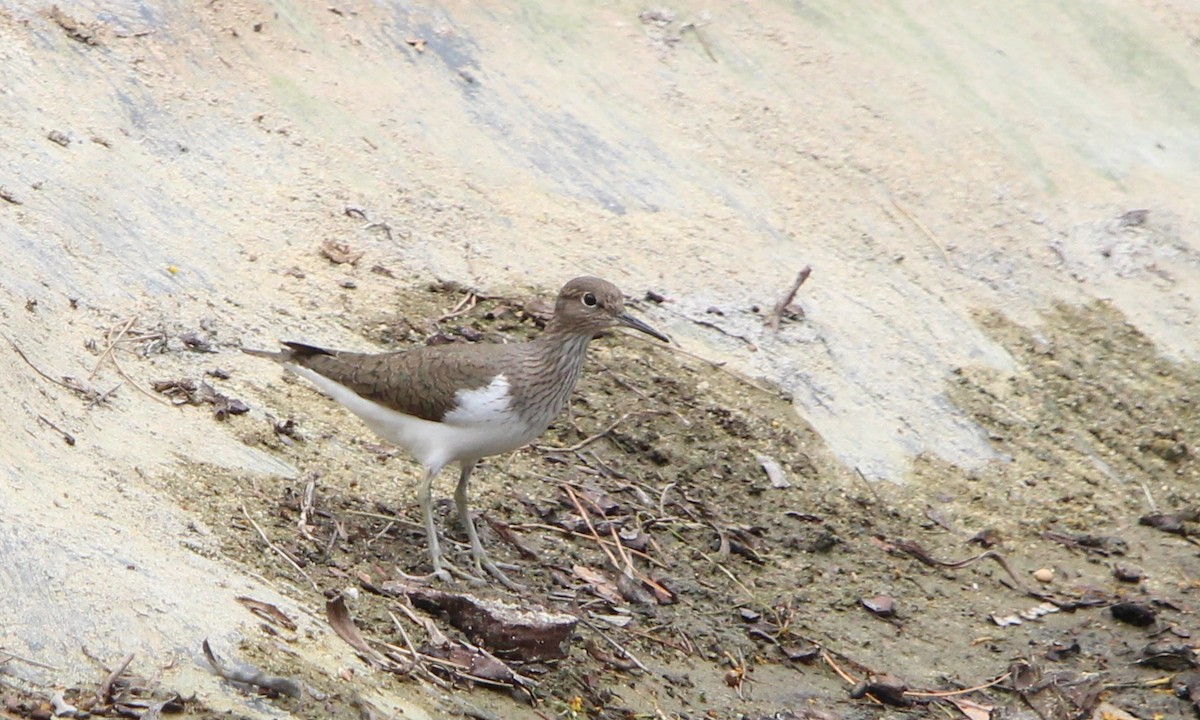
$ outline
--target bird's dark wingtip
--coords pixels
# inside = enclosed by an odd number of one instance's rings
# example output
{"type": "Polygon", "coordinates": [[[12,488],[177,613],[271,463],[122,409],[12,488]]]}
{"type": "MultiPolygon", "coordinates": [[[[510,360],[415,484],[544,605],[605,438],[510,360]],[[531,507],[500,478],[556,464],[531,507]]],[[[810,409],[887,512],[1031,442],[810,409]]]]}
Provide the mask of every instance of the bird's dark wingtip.
{"type": "Polygon", "coordinates": [[[282,344],[290,349],[294,357],[298,358],[302,358],[320,355],[334,355],[333,351],[323,348],[293,341],[283,341],[282,344]]]}

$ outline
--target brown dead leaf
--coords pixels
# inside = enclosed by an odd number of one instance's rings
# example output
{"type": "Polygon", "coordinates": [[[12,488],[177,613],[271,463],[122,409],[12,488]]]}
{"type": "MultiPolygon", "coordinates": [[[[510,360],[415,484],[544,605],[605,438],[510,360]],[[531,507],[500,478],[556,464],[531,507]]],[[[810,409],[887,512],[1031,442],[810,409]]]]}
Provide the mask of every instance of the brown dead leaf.
{"type": "Polygon", "coordinates": [[[990,720],[993,708],[993,706],[982,705],[966,699],[951,696],[947,698],[968,720],[990,720]]]}
{"type": "Polygon", "coordinates": [[[588,567],[580,565],[574,565],[572,570],[576,577],[589,585],[593,593],[613,605],[619,605],[623,603],[623,598],[617,586],[602,573],[588,567]]]}
{"type": "Polygon", "coordinates": [[[254,614],[271,623],[285,628],[290,631],[295,631],[297,627],[296,623],[274,605],[245,596],[239,596],[235,599],[245,606],[254,614]]]}
{"type": "Polygon", "coordinates": [[[369,645],[355,624],[349,613],[343,597],[339,595],[326,603],[326,613],[328,622],[335,633],[355,649],[366,662],[374,667],[395,670],[395,666],[369,645]]]}

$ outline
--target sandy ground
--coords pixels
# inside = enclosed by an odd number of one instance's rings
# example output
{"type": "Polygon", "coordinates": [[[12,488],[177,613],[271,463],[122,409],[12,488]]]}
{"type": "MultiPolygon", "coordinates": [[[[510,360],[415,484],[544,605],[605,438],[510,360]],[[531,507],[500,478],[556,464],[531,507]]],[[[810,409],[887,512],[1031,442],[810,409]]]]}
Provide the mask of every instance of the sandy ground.
{"type": "MultiPolygon", "coordinates": [[[[616,337],[600,342],[576,404],[542,444],[567,447],[640,410],[573,459],[533,449],[481,469],[476,507],[523,530],[537,559],[513,556],[539,604],[634,622],[581,636],[627,647],[650,671],[621,669],[574,645],[567,660],[538,670],[537,711],[555,717],[629,711],[668,715],[877,717],[870,698],[850,699],[844,678],[887,671],[922,691],[960,690],[1014,673],[968,698],[997,717],[1079,717],[1103,698],[1140,718],[1191,712],[1167,691],[1180,669],[1139,655],[1150,641],[1190,642],[1196,554],[1189,537],[1138,524],[1140,517],[1189,511],[1197,500],[1198,217],[1200,16],[1184,2],[860,7],[838,3],[636,6],[326,4],[229,2],[191,5],[139,3],[0,4],[0,154],[1,343],[0,566],[0,674],[21,717],[56,688],[88,693],[131,651],[131,673],[164,692],[199,693],[189,711],[351,716],[355,691],[409,716],[455,714],[465,701],[503,718],[535,712],[492,691],[457,692],[369,669],[326,627],[322,594],[266,547],[263,536],[295,553],[320,591],[357,589],[364,633],[392,641],[388,602],[365,589],[399,572],[423,572],[420,535],[410,532],[412,463],[377,448],[368,433],[309,389],[235,351],[288,337],[353,348],[393,348],[438,335],[495,342],[537,331],[514,309],[583,272],[612,278],[640,303],[638,312],[676,338],[677,351],[616,337]],[[547,530],[568,515],[564,485],[619,499],[612,519],[658,543],[643,567],[681,600],[667,605],[593,596],[572,567],[613,572],[599,542],[547,530]],[[258,699],[212,677],[198,647],[206,636],[218,652],[303,677],[315,692],[299,703],[258,699]],[[251,410],[218,423],[208,405],[173,407],[154,381],[201,379],[251,410]],[[959,569],[916,562],[910,539],[938,560],[959,560],[984,551],[967,540],[988,529],[1013,578],[990,557],[959,569]],[[274,603],[299,624],[285,635],[265,634],[237,596],[274,603]],[[763,317],[804,265],[814,270],[778,333],[764,327],[763,317]],[[1114,620],[1111,605],[1127,599],[1158,612],[1148,630],[1114,620]],[[438,322],[467,295],[425,289],[439,278],[479,291],[478,309],[438,322]],[[298,498],[312,480],[321,514],[298,536],[298,498]],[[1072,610],[1002,627],[995,621],[1046,603],[1072,610]],[[770,485],[756,456],[777,458],[793,480],[786,490],[770,485]],[[896,601],[895,617],[873,618],[860,602],[881,595],[896,601]],[[332,241],[363,255],[351,265],[320,251],[332,241]],[[1139,568],[1139,582],[1117,579],[1115,565],[1139,568]],[[292,418],[297,438],[273,429],[292,418]]],[[[918,695],[921,713],[968,713],[918,695]]]]}

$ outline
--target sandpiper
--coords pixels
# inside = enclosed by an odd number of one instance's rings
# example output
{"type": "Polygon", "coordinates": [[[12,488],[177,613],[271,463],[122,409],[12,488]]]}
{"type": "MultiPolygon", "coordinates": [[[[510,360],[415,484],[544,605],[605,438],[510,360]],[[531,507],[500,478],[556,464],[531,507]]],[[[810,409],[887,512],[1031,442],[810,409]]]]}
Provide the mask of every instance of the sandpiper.
{"type": "Polygon", "coordinates": [[[612,283],[595,277],[578,277],[565,284],[557,298],[554,314],[538,338],[524,343],[425,346],[404,351],[372,354],[331,350],[295,342],[284,342],[286,349],[279,352],[243,349],[246,353],[275,360],[312,383],[357,416],[378,435],[408,451],[425,469],[416,495],[427,534],[428,548],[435,576],[448,581],[448,567],[475,581],[443,558],[432,514],[431,487],[435,476],[448,464],[459,463],[460,473],[454,497],[461,523],[468,537],[477,573],[487,572],[511,589],[519,589],[488,557],[479,539],[467,505],[467,487],[472,470],[481,458],[517,450],[542,434],[563,409],[581,373],[588,343],[601,331],[618,325],[633,328],[668,343],[669,338],[625,311],[622,293],[612,283]]]}

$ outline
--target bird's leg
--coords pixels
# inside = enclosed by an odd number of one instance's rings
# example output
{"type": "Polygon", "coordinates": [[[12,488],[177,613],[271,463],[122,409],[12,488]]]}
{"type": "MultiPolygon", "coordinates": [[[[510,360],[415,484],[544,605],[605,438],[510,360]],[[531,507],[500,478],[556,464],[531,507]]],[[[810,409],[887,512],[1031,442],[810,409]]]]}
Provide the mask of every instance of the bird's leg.
{"type": "Polygon", "coordinates": [[[427,534],[427,541],[429,554],[433,568],[432,576],[443,582],[450,583],[455,576],[475,584],[485,584],[486,581],[462,570],[446,559],[443,555],[432,511],[432,483],[441,467],[437,466],[426,470],[417,491],[417,498],[427,534]]]}
{"type": "Polygon", "coordinates": [[[460,477],[455,492],[454,498],[461,522],[470,542],[471,552],[477,571],[481,573],[486,572],[495,578],[508,589],[515,591],[520,591],[525,589],[508,578],[505,574],[487,555],[479,539],[467,502],[467,488],[470,475],[475,465],[474,462],[463,462],[461,468],[460,477]]]}
{"type": "Polygon", "coordinates": [[[433,569],[433,575],[444,582],[448,582],[452,579],[450,574],[443,566],[442,553],[432,511],[432,486],[434,478],[440,468],[426,468],[425,473],[418,487],[417,498],[427,534],[427,546],[433,569]]]}

